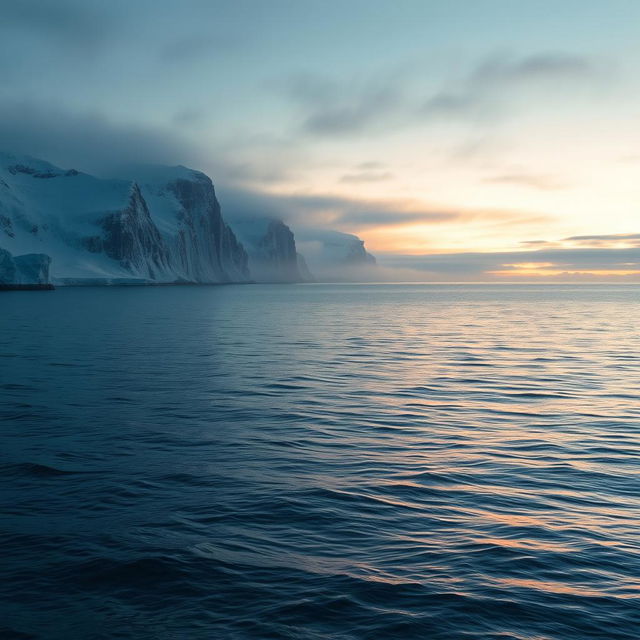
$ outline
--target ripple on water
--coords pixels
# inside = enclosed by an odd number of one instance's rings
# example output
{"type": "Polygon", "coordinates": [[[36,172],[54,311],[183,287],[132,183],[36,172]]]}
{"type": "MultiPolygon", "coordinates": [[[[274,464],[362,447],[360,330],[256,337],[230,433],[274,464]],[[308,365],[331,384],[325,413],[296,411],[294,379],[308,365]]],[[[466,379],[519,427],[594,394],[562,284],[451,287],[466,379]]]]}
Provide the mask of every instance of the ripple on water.
{"type": "Polygon", "coordinates": [[[2,511],[1,638],[61,640],[115,638],[188,639],[386,640],[393,638],[448,640],[637,640],[640,623],[640,450],[638,288],[355,286],[59,289],[53,297],[9,296],[0,321],[0,394],[2,511]],[[38,323],[47,304],[47,327],[38,323]]]}

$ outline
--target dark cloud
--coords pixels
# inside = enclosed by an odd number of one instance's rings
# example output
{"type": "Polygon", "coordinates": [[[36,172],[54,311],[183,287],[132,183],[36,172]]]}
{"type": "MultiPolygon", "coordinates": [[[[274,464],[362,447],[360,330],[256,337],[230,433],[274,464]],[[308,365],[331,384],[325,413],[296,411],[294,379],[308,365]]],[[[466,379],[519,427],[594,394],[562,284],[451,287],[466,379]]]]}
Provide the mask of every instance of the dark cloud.
{"type": "Polygon", "coordinates": [[[236,158],[233,154],[228,156],[221,154],[213,159],[208,156],[204,168],[212,174],[219,183],[227,185],[231,189],[245,191],[251,193],[256,184],[268,188],[275,184],[281,183],[290,179],[292,175],[290,168],[284,163],[275,163],[271,166],[257,158],[244,160],[236,158]]]}
{"type": "MultiPolygon", "coordinates": [[[[410,200],[396,199],[358,199],[335,195],[279,194],[248,188],[247,184],[274,183],[283,180],[285,168],[275,163],[265,169],[266,164],[235,161],[228,150],[220,150],[215,154],[193,145],[166,128],[155,128],[133,123],[116,123],[97,113],[78,113],[36,103],[0,101],[0,148],[45,159],[65,168],[73,168],[104,175],[124,164],[147,163],[191,166],[209,173],[217,186],[225,212],[232,217],[277,217],[295,224],[333,228],[353,232],[378,227],[451,222],[476,222],[485,220],[494,226],[529,224],[540,219],[516,212],[449,210],[410,200]]],[[[277,147],[285,154],[287,145],[271,140],[262,143],[272,156],[277,147]]],[[[250,148],[255,152],[256,140],[250,148]]]]}
{"type": "Polygon", "coordinates": [[[235,189],[222,185],[219,191],[225,214],[233,218],[271,217],[280,218],[293,225],[328,227],[346,231],[356,231],[372,227],[432,223],[450,221],[459,218],[459,213],[420,207],[414,202],[397,200],[361,200],[329,195],[277,195],[243,189],[235,189]]]}
{"type": "Polygon", "coordinates": [[[31,35],[39,39],[45,39],[62,48],[81,48],[89,51],[99,46],[105,41],[114,25],[113,13],[104,10],[103,6],[99,4],[83,2],[79,0],[18,0],[0,0],[0,34],[17,33],[31,35]]]}
{"type": "Polygon", "coordinates": [[[287,218],[285,209],[278,198],[274,195],[237,187],[225,182],[215,185],[220,200],[224,216],[228,219],[276,218],[280,219],[287,218]]]}
{"type": "MultiPolygon", "coordinates": [[[[331,194],[283,194],[248,188],[226,180],[217,180],[218,191],[225,214],[232,218],[244,218],[269,217],[282,219],[293,227],[300,226],[333,229],[350,233],[362,233],[372,229],[395,228],[414,225],[434,225],[446,223],[471,224],[481,224],[487,231],[550,223],[550,216],[519,211],[479,209],[458,209],[435,206],[414,200],[397,198],[380,198],[372,199],[348,197],[331,194]]],[[[214,171],[213,176],[222,175],[214,171]]]]}
{"type": "Polygon", "coordinates": [[[312,164],[308,146],[300,144],[297,139],[284,136],[235,131],[231,134],[218,139],[215,145],[207,150],[204,170],[211,171],[217,182],[226,184],[231,187],[260,191],[274,188],[274,184],[286,182],[290,184],[299,180],[300,176],[308,173],[312,164]]]}
{"type": "Polygon", "coordinates": [[[115,123],[98,113],[78,113],[47,105],[30,102],[0,101],[0,146],[3,150],[35,156],[65,167],[100,173],[125,163],[191,164],[196,166],[201,165],[202,160],[197,150],[169,131],[143,125],[115,123]]]}

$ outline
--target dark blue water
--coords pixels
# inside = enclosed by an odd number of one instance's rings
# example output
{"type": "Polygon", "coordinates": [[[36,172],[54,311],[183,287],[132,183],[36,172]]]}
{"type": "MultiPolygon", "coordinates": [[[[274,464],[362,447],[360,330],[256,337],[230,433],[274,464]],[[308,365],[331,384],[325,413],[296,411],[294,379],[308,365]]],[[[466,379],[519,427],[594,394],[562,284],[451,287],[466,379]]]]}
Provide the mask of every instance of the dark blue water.
{"type": "Polygon", "coordinates": [[[63,640],[111,638],[160,639],[360,639],[638,640],[640,631],[640,287],[482,287],[302,285],[72,289],[3,293],[0,298],[1,488],[0,637],[63,640]]]}

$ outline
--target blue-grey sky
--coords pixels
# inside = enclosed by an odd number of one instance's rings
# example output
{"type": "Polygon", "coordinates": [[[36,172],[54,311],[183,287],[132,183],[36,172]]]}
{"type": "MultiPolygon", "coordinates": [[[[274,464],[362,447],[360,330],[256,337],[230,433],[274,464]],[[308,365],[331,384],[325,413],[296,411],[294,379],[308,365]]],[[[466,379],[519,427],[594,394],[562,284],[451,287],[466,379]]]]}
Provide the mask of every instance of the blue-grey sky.
{"type": "Polygon", "coordinates": [[[637,241],[640,195],[640,38],[640,3],[635,0],[445,0],[210,0],[154,1],[0,0],[0,147],[105,174],[119,162],[183,163],[207,171],[217,185],[224,210],[284,216],[292,225],[325,226],[356,233],[388,264],[438,269],[443,260],[419,256],[495,254],[490,271],[500,277],[568,274],[597,277],[637,278],[640,271],[637,241]],[[598,251],[597,265],[577,258],[598,251]]]}

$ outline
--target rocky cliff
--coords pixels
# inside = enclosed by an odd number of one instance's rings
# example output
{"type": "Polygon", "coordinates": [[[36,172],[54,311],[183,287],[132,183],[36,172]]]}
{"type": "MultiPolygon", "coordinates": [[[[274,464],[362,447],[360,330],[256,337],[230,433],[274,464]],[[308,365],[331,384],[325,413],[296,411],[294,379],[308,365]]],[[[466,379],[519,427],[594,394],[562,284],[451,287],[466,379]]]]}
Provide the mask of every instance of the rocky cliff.
{"type": "Polygon", "coordinates": [[[300,227],[295,229],[298,248],[305,257],[308,267],[317,279],[328,281],[367,281],[376,279],[376,258],[366,250],[364,241],[355,235],[329,230],[300,227]]]}
{"type": "Polygon", "coordinates": [[[50,260],[49,256],[41,254],[28,254],[13,257],[8,251],[0,248],[0,289],[39,288],[51,288],[49,273],[50,260]]]}
{"type": "Polygon", "coordinates": [[[307,267],[303,257],[297,252],[296,242],[293,232],[283,221],[271,218],[254,218],[235,218],[230,222],[233,228],[247,250],[249,257],[249,264],[251,273],[254,279],[259,282],[300,282],[309,281],[313,278],[307,267]]]}
{"type": "Polygon", "coordinates": [[[0,153],[0,247],[18,258],[3,258],[5,273],[24,281],[31,278],[34,284],[41,284],[45,266],[50,265],[50,281],[56,284],[121,284],[257,282],[305,282],[315,280],[370,280],[375,278],[375,258],[367,252],[361,239],[353,235],[328,230],[296,229],[296,234],[281,220],[270,217],[243,217],[242,212],[235,212],[230,226],[223,218],[212,181],[204,174],[184,167],[148,166],[129,167],[114,179],[101,179],[73,169],[65,170],[37,159],[0,153]],[[20,262],[23,253],[31,256],[25,265],[20,262]]]}
{"type": "Polygon", "coordinates": [[[104,180],[73,170],[64,170],[40,160],[0,153],[0,246],[14,254],[37,253],[51,257],[51,280],[62,284],[155,283],[189,282],[198,283],[245,282],[251,280],[246,252],[222,217],[212,182],[205,174],[182,167],[137,167],[120,179],[104,180]]]}

